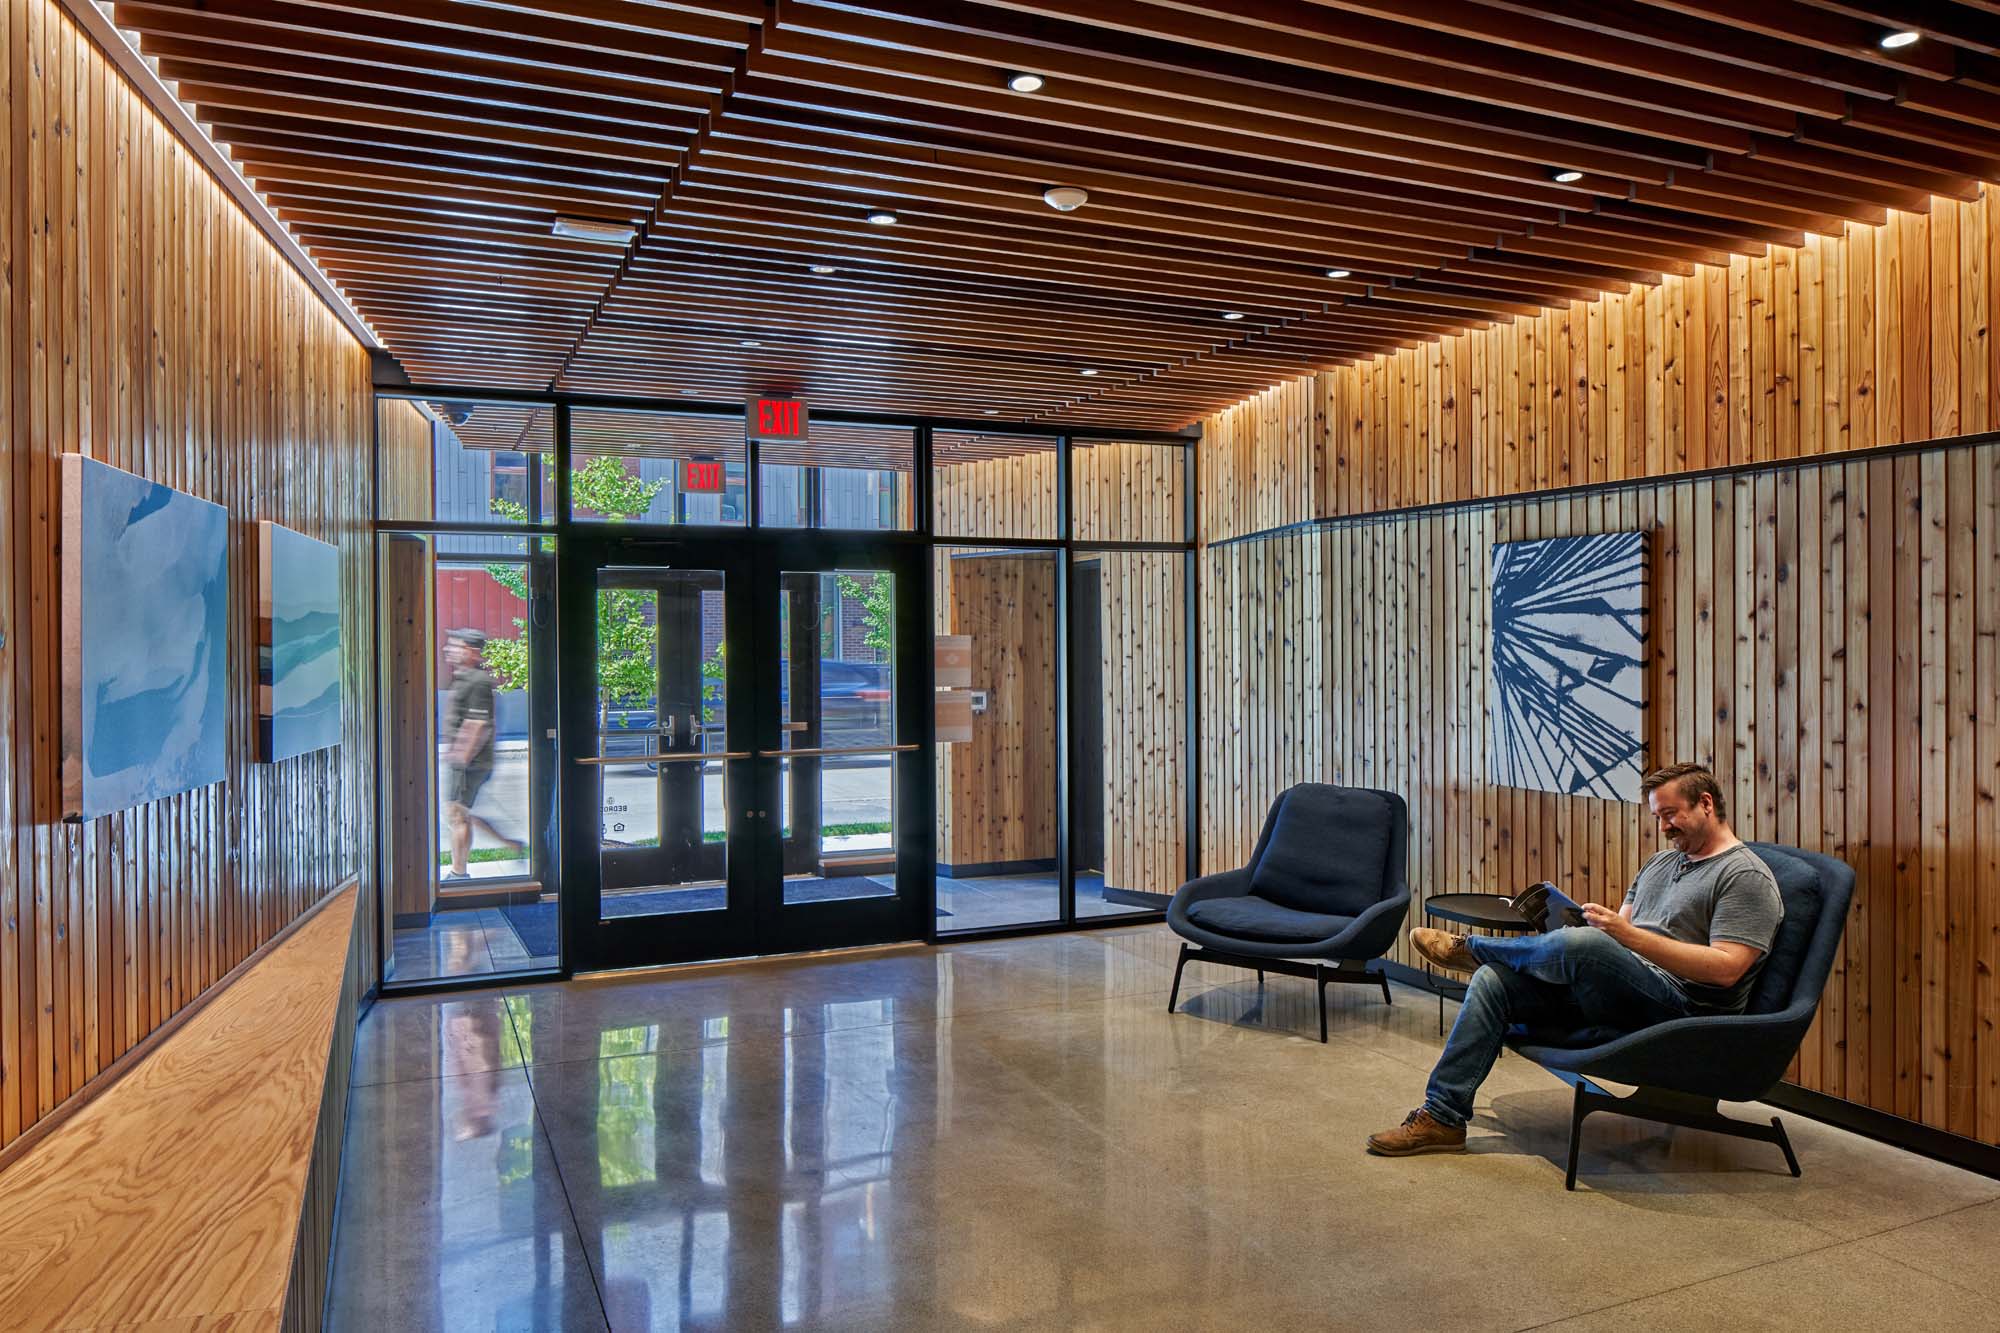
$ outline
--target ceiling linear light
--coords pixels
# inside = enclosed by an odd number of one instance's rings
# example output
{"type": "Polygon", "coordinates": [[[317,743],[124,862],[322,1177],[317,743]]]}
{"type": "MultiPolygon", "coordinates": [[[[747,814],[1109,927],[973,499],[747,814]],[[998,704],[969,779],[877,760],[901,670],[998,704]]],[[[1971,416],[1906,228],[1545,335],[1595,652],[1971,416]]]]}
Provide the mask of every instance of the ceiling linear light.
{"type": "Polygon", "coordinates": [[[1084,368],[1079,371],[1080,376],[1091,377],[1098,375],[1099,371],[1095,368],[1084,368]]]}
{"type": "Polygon", "coordinates": [[[553,220],[551,231],[557,237],[607,244],[627,245],[635,236],[635,227],[630,224],[606,220],[558,215],[553,220]]]}
{"type": "Polygon", "coordinates": [[[118,25],[108,4],[75,5],[70,15],[135,86],[135,90],[216,176],[218,181],[243,209],[249,218],[365,348],[387,350],[388,344],[312,254],[308,252],[234,158],[179,96],[177,82],[171,85],[159,75],[159,58],[141,51],[139,35],[118,25]]]}
{"type": "Polygon", "coordinates": [[[1240,312],[1231,311],[1222,313],[1221,318],[1227,321],[1241,321],[1245,316],[1240,312]]]}
{"type": "Polygon", "coordinates": [[[1042,197],[1046,203],[1060,212],[1073,212],[1088,202],[1089,196],[1085,189],[1073,186],[1056,186],[1045,190],[1042,197]]]}
{"type": "Polygon", "coordinates": [[[1914,30],[1905,29],[1887,31],[1880,38],[1878,43],[1881,48],[1887,50],[1895,50],[1907,47],[1919,41],[1922,34],[1914,30]]]}
{"type": "Polygon", "coordinates": [[[1046,85],[1043,76],[1030,72],[1018,71],[1007,74],[1005,82],[1007,87],[1013,91],[1026,94],[1040,91],[1046,85]]]}
{"type": "Polygon", "coordinates": [[[1344,268],[1339,268],[1330,268],[1325,271],[1325,276],[1331,279],[1337,280],[1349,278],[1351,275],[1351,270],[1344,268]]]}
{"type": "Polygon", "coordinates": [[[763,345],[760,340],[746,339],[739,341],[739,346],[744,347],[759,347],[763,345]]]}
{"type": "Polygon", "coordinates": [[[869,213],[866,219],[870,224],[881,226],[895,225],[899,220],[896,214],[887,210],[878,209],[869,213]]]}
{"type": "Polygon", "coordinates": [[[1549,178],[1554,182],[1564,184],[1573,183],[1582,179],[1583,172],[1577,169],[1565,167],[1549,167],[1548,172],[1549,178]]]}
{"type": "Polygon", "coordinates": [[[839,272],[838,267],[828,264],[815,264],[810,266],[810,272],[820,275],[833,275],[839,272]]]}

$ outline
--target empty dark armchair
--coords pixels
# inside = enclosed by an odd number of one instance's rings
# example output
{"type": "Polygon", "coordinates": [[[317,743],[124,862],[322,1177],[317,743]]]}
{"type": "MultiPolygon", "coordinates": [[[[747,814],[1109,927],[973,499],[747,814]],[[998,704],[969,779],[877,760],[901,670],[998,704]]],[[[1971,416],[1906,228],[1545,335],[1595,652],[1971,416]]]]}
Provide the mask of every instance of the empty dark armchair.
{"type": "Polygon", "coordinates": [[[1176,1008],[1182,971],[1190,960],[1267,971],[1314,980],[1317,985],[1321,1041],[1327,1040],[1326,985],[1335,981],[1380,984],[1386,1003],[1390,998],[1386,976],[1366,971],[1366,961],[1385,955],[1394,945],[1410,904],[1406,883],[1407,809],[1402,797],[1387,791],[1306,783],[1285,790],[1269,812],[1248,866],[1192,880],[1177,891],[1167,912],[1168,926],[1183,938],[1168,1009],[1176,1008]]]}
{"type": "Polygon", "coordinates": [[[1575,1087],[1565,1187],[1574,1189],[1582,1123],[1588,1114],[1603,1111],[1774,1143],[1781,1148],[1794,1177],[1801,1169],[1777,1116],[1766,1125],[1720,1115],[1718,1101],[1751,1101],[1765,1096],[1782,1078],[1811,1023],[1841,941],[1854,882],[1852,868],[1832,857],[1773,844],[1751,843],[1751,847],[1773,871],[1785,906],[1784,919],[1743,1013],[1675,1019],[1606,1040],[1566,1043],[1560,1035],[1522,1031],[1508,1044],[1575,1087]],[[1637,1087],[1630,1096],[1615,1097],[1591,1083],[1596,1078],[1637,1087]]]}

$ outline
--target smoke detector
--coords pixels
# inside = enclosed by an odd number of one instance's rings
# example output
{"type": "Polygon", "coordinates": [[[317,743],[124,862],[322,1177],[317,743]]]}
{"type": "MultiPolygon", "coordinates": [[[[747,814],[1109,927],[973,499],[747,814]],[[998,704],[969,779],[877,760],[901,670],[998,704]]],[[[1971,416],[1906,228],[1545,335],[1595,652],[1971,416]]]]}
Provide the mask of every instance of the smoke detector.
{"type": "Polygon", "coordinates": [[[1087,191],[1079,187],[1065,186],[1057,186],[1046,190],[1042,197],[1050,206],[1061,212],[1071,212],[1083,206],[1089,199],[1087,191]]]}

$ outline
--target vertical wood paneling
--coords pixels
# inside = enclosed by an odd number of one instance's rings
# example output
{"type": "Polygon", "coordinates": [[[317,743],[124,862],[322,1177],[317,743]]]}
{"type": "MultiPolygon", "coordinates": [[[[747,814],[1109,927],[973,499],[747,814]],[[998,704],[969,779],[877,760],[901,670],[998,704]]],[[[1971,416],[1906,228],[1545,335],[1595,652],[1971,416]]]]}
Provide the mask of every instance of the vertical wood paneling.
{"type": "Polygon", "coordinates": [[[1839,237],[1811,236],[1803,249],[1781,247],[1643,287],[1409,348],[1279,385],[1205,421],[1200,485],[1203,541],[1223,540],[1311,519],[1517,494],[1570,485],[1823,454],[1994,429],[1993,393],[2000,357],[1988,325],[2000,283],[2000,210],[1990,186],[1974,201],[1936,199],[1929,214],[1893,213],[1881,227],[1850,222],[1839,237]]]}
{"type": "MultiPolygon", "coordinates": [[[[1943,446],[1900,457],[1842,461],[1848,451],[1994,430],[2000,354],[1989,323],[2000,294],[2000,189],[1755,257],[1317,375],[1330,471],[1311,495],[1262,505],[1255,491],[1276,467],[1246,436],[1291,385],[1216,417],[1199,452],[1204,544],[1317,518],[1329,523],[1201,551],[1202,843],[1206,870],[1242,863],[1268,803],[1292,781],[1391,786],[1412,803],[1411,877],[1417,893],[1514,888],[1547,876],[1579,896],[1613,902],[1659,839],[1640,807],[1493,787],[1486,782],[1486,571],[1493,542],[1638,527],[1654,533],[1649,760],[1693,758],[1718,767],[1741,833],[1829,851],[1857,869],[1857,897],[1821,1012],[1791,1075],[1805,1086],[1991,1143],[2000,1142],[2000,737],[1991,701],[2000,695],[2000,444],[1943,446]],[[1680,472],[1754,461],[1783,466],[1754,476],[1674,480],[1680,472]],[[1533,495],[1567,480],[1632,486],[1559,502],[1533,495]],[[1479,502],[1432,513],[1381,513],[1436,503],[1479,502]]],[[[1268,449],[1305,458],[1289,435],[1268,449]]]]}
{"type": "MultiPolygon", "coordinates": [[[[0,233],[9,281],[0,284],[0,334],[8,372],[0,380],[7,458],[0,466],[0,631],[1,797],[13,817],[0,845],[0,1148],[13,1142],[347,877],[363,874],[363,913],[372,914],[368,668],[372,638],[370,453],[373,417],[367,355],[55,3],[9,0],[1,33],[8,190],[0,199],[0,233]],[[76,826],[52,822],[59,756],[51,726],[59,681],[57,537],[59,455],[78,451],[225,505],[232,517],[227,777],[220,784],[76,826]],[[255,523],[268,518],[341,547],[346,739],[341,747],[270,766],[255,761],[255,523]]],[[[369,937],[363,971],[376,968],[369,937]]]]}
{"type": "Polygon", "coordinates": [[[1841,855],[1861,873],[1854,918],[1815,1030],[1792,1075],[1801,1084],[1990,1142],[2000,1114],[1993,963],[2000,940],[2000,824],[1994,809],[2000,728],[1977,713],[2000,668],[2000,443],[1847,464],[1833,459],[1737,480],[1664,481],[1563,502],[1520,499],[1461,511],[1355,519],[1202,551],[1203,869],[1243,864],[1268,805],[1287,785],[1312,779],[1391,788],[1411,802],[1410,876],[1414,892],[1511,891],[1547,877],[1578,898],[1613,903],[1659,840],[1640,806],[1491,786],[1485,776],[1487,562],[1492,542],[1635,528],[1653,533],[1649,753],[1661,763],[1682,756],[1718,760],[1739,833],[1841,855]]]}

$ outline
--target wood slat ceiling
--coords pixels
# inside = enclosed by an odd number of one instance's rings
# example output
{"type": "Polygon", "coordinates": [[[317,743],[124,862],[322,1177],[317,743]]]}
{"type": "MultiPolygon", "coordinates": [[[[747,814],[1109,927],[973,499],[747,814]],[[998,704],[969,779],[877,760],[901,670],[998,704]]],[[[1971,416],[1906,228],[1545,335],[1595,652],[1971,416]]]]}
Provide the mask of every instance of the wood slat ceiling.
{"type": "Polygon", "coordinates": [[[418,381],[729,399],[791,391],[820,406],[1173,428],[1296,374],[1838,228],[2000,180],[2000,0],[1599,0],[1317,0],[773,0],[641,3],[622,0],[120,0],[114,14],[418,381]],[[555,237],[558,214],[637,225],[629,248],[555,237]],[[1088,206],[1060,215],[1040,198],[1054,184],[1087,188],[1088,206]],[[1909,27],[1923,39],[1895,51],[1878,46],[1884,31],[1909,27]],[[1047,78],[1032,96],[1003,86],[1016,69],[1047,78]],[[892,228],[865,222],[878,207],[898,214],[892,228]]]}

